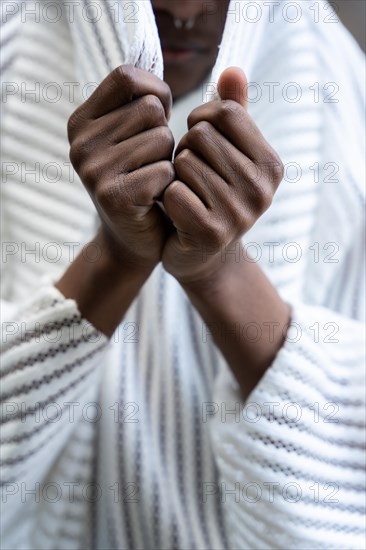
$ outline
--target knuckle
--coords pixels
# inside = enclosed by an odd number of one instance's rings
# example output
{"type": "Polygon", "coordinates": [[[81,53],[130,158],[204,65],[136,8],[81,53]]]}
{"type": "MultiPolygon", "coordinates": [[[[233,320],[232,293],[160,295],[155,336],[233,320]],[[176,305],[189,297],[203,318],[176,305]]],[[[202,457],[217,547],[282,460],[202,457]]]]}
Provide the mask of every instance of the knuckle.
{"type": "Polygon", "coordinates": [[[198,123],[199,119],[198,120],[200,108],[201,107],[197,107],[191,112],[187,118],[187,122],[188,128],[192,128],[194,125],[198,123]]]}
{"type": "Polygon", "coordinates": [[[83,133],[79,133],[72,142],[70,147],[69,156],[71,163],[75,169],[79,170],[87,161],[90,157],[93,152],[95,148],[95,139],[87,136],[83,133]]]}
{"type": "Polygon", "coordinates": [[[96,200],[103,210],[110,212],[117,208],[121,201],[121,188],[118,184],[114,183],[115,184],[102,185],[96,190],[95,197],[96,200]]]}
{"type": "Polygon", "coordinates": [[[80,133],[72,142],[71,149],[76,157],[83,158],[89,153],[93,150],[94,144],[94,139],[87,137],[84,133],[80,133]]]}
{"type": "Polygon", "coordinates": [[[80,108],[77,108],[71,115],[68,120],[67,125],[67,131],[68,139],[70,144],[72,143],[79,129],[82,127],[85,122],[85,118],[82,114],[80,108]]]}
{"type": "Polygon", "coordinates": [[[196,141],[200,141],[206,139],[209,134],[210,134],[212,129],[212,125],[207,121],[203,120],[204,121],[200,121],[191,128],[188,133],[188,140],[196,141]]]}
{"type": "Polygon", "coordinates": [[[135,89],[136,83],[136,68],[132,65],[120,65],[113,70],[110,74],[110,79],[118,85],[122,85],[126,87],[131,91],[135,89]]]}
{"type": "Polygon", "coordinates": [[[171,131],[168,127],[164,126],[165,127],[159,127],[158,129],[157,142],[156,146],[162,148],[165,154],[166,153],[171,154],[173,151],[175,143],[173,135],[171,131]]]}
{"type": "Polygon", "coordinates": [[[162,161],[161,170],[162,180],[166,182],[167,182],[167,184],[171,183],[174,179],[176,174],[175,175],[175,171],[173,163],[169,161],[162,161]]]}
{"type": "Polygon", "coordinates": [[[192,114],[191,112],[187,118],[187,122],[188,128],[192,128],[194,126],[195,122],[195,117],[193,113],[192,114]]]}
{"type": "Polygon", "coordinates": [[[282,180],[284,176],[284,165],[279,156],[276,153],[275,157],[272,162],[271,167],[271,172],[272,178],[276,185],[278,185],[282,180]]]}
{"type": "Polygon", "coordinates": [[[225,243],[226,232],[223,224],[218,220],[214,220],[207,218],[202,225],[202,239],[204,242],[203,244],[213,249],[218,249],[224,245],[225,243]]]}
{"type": "Polygon", "coordinates": [[[100,178],[100,171],[95,163],[86,162],[80,167],[79,172],[80,177],[85,186],[92,188],[97,184],[100,178]]]}
{"type": "Polygon", "coordinates": [[[227,121],[229,118],[230,120],[236,117],[237,117],[239,109],[242,111],[242,109],[240,105],[236,102],[232,100],[224,100],[220,102],[220,106],[217,112],[217,116],[221,119],[219,120],[227,121]]]}
{"type": "Polygon", "coordinates": [[[255,208],[260,214],[267,210],[270,206],[272,202],[273,198],[273,192],[265,185],[261,186],[257,185],[255,188],[255,208]]]}
{"type": "MultiPolygon", "coordinates": [[[[163,81],[159,84],[161,84],[161,100],[165,107],[167,116],[170,116],[172,104],[173,102],[171,90],[167,83],[163,81]]],[[[165,115],[165,111],[164,109],[164,113],[165,115]]]]}
{"type": "Polygon", "coordinates": [[[143,116],[147,118],[152,124],[161,126],[159,125],[165,124],[165,114],[163,106],[161,102],[157,96],[151,94],[143,97],[142,100],[142,106],[143,116]]]}
{"type": "Polygon", "coordinates": [[[181,164],[185,164],[190,161],[189,160],[191,155],[191,151],[188,149],[184,149],[175,157],[174,162],[175,167],[178,169],[183,165],[181,164]]]}
{"type": "Polygon", "coordinates": [[[272,203],[274,192],[271,175],[269,178],[268,175],[268,163],[266,162],[264,166],[254,164],[256,165],[249,164],[244,172],[244,180],[247,184],[242,189],[244,199],[249,200],[248,204],[253,212],[260,214],[267,210],[272,203]]]}
{"type": "Polygon", "coordinates": [[[69,151],[69,155],[70,161],[72,165],[75,170],[79,170],[78,169],[81,163],[81,160],[79,152],[75,146],[76,145],[72,144],[69,151]]]}
{"type": "Polygon", "coordinates": [[[282,180],[284,176],[284,166],[280,158],[276,152],[272,150],[269,153],[262,164],[262,168],[259,164],[259,168],[261,168],[261,172],[265,178],[276,185],[277,187],[282,180]]]}

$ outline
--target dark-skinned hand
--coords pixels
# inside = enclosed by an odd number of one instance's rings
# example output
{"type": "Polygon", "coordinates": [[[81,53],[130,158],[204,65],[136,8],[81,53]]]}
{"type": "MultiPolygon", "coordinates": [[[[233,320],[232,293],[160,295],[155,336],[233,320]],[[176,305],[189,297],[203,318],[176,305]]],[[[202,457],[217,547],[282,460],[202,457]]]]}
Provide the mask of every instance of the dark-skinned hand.
{"type": "Polygon", "coordinates": [[[68,128],[71,161],[92,199],[100,216],[107,246],[125,262],[136,268],[151,269],[162,259],[165,269],[183,283],[208,278],[222,267],[222,251],[240,238],[270,205],[275,191],[283,176],[283,166],[278,156],[262,135],[247,112],[246,79],[242,70],[231,68],[223,72],[218,83],[221,100],[210,102],[195,109],[188,118],[188,131],[177,147],[173,166],[171,161],[174,143],[168,124],[172,101],[169,88],[164,82],[147,72],[128,66],[121,66],[114,70],[102,83],[88,100],[77,109],[69,119],[68,128]],[[161,197],[167,214],[174,227],[169,222],[156,201],[161,197]]]}
{"type": "Polygon", "coordinates": [[[175,228],[164,249],[162,259],[165,269],[182,283],[209,280],[223,265],[224,250],[234,244],[244,233],[250,229],[262,213],[270,206],[274,194],[283,176],[283,165],[277,154],[267,142],[247,112],[247,81],[243,72],[236,68],[229,68],[222,73],[218,85],[221,100],[209,102],[193,110],[188,119],[188,131],[179,143],[175,155],[174,164],[176,178],[166,189],[163,196],[164,207],[175,228]]]}
{"type": "Polygon", "coordinates": [[[172,159],[174,140],[168,124],[172,103],[170,89],[163,81],[148,72],[128,66],[121,66],[108,75],[91,96],[71,116],[68,123],[68,134],[71,147],[70,156],[72,164],[90,195],[101,218],[103,237],[102,241],[111,253],[121,258],[121,262],[137,271],[150,270],[160,261],[167,234],[167,219],[156,200],[175,177],[172,159]]]}

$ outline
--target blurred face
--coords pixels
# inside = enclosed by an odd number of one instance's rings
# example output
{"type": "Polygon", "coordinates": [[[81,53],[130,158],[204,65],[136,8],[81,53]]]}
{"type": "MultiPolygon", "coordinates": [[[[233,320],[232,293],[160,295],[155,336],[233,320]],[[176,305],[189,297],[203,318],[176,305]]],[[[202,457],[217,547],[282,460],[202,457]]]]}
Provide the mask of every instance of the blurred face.
{"type": "Polygon", "coordinates": [[[191,91],[207,77],[215,63],[224,28],[229,0],[151,0],[154,11],[162,47],[164,62],[164,79],[170,87],[174,98],[175,99],[191,91]]]}

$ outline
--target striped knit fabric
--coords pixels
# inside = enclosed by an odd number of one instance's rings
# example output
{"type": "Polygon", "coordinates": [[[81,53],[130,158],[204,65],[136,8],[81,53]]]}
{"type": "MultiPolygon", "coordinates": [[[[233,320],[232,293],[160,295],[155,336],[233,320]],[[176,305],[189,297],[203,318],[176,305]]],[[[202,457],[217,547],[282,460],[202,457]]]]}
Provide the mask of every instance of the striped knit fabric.
{"type": "Polygon", "coordinates": [[[130,62],[161,74],[161,58],[156,31],[149,2],[82,2],[3,2],[2,175],[3,262],[2,305],[4,326],[1,383],[2,546],[7,549],[171,549],[364,548],[364,456],[365,383],[363,345],[365,283],[364,208],[364,57],[354,42],[324,2],[279,2],[265,9],[256,24],[248,2],[232,2],[217,63],[209,83],[176,106],[172,121],[177,140],[184,132],[186,115],[203,100],[225,65],[238,64],[250,75],[250,114],[284,162],[287,172],[270,209],[243,239],[248,253],[258,262],[293,310],[293,323],[282,350],[246,402],[242,402],[237,385],[205,326],[177,282],[158,266],[130,308],[110,343],[81,316],[74,301],[65,299],[52,285],[94,233],[98,222],[89,197],[69,164],[66,121],[88,90],[87,82],[98,83],[117,64],[130,62]],[[134,5],[139,7],[139,23],[130,22],[134,5]],[[58,19],[53,11],[41,12],[50,3],[59,7],[58,19]],[[34,5],[40,16],[23,15],[34,5]],[[103,18],[90,11],[96,6],[102,6],[103,18]],[[76,4],[73,21],[70,15],[70,4],[76,4]]]}

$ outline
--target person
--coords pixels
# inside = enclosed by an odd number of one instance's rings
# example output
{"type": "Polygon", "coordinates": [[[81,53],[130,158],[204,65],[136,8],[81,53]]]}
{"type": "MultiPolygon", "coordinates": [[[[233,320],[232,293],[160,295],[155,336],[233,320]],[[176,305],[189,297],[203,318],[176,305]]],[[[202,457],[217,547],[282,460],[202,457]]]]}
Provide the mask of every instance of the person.
{"type": "MultiPolygon", "coordinates": [[[[82,34],[80,20],[71,27],[65,17],[55,25],[45,18],[21,26],[22,45],[9,59],[3,129],[4,293],[4,326],[2,368],[2,416],[3,544],[8,548],[360,548],[363,544],[363,429],[364,425],[363,318],[364,279],[363,212],[363,55],[339,22],[330,29],[305,9],[295,24],[279,2],[258,46],[250,78],[245,77],[247,59],[229,68],[218,65],[220,55],[237,60],[225,43],[234,26],[229,20],[236,3],[220,2],[152,0],[164,61],[164,80],[138,63],[114,66],[86,101],[45,101],[44,92],[49,83],[74,83],[76,56],[70,46],[72,32],[83,37],[73,45],[95,53],[95,64],[108,57],[108,33],[93,23],[82,34]],[[222,69],[213,101],[201,102],[214,66],[222,69]],[[59,182],[54,167],[67,165],[66,127],[73,169],[59,182]],[[42,100],[24,102],[22,86],[33,91],[39,83],[42,100]],[[39,166],[25,177],[24,167],[36,160],[39,166]],[[261,93],[250,100],[250,87],[261,93]]],[[[81,67],[93,66],[88,52],[81,67]]],[[[249,31],[259,36],[259,24],[249,31]]]]}

